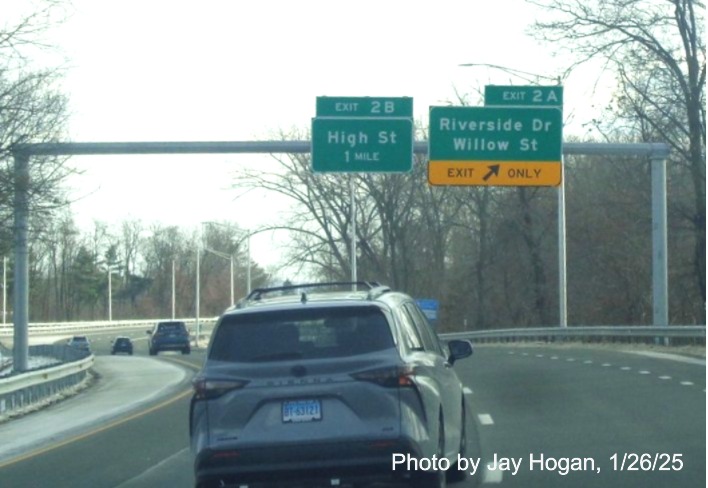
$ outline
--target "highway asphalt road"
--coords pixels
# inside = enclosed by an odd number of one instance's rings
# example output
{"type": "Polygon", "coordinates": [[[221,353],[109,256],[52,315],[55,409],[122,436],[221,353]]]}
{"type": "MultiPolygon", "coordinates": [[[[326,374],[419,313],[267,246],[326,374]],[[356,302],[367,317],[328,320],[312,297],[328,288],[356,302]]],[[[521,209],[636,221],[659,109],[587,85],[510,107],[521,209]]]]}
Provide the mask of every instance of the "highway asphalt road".
{"type": "MultiPolygon", "coordinates": [[[[478,431],[483,470],[452,487],[567,487],[706,487],[706,424],[705,361],[668,359],[594,348],[520,345],[520,346],[477,346],[474,356],[455,365],[464,381],[471,411],[469,428],[478,431]]],[[[148,358],[144,332],[135,334],[137,360],[171,364],[186,371],[186,376],[169,374],[171,385],[163,394],[114,419],[88,425],[84,431],[73,430],[68,437],[56,436],[19,457],[0,459],[0,487],[92,487],[193,487],[187,428],[189,401],[189,379],[204,357],[200,350],[188,356],[168,353],[148,358]]],[[[98,355],[108,353],[108,338],[94,337],[94,349],[98,355]]],[[[66,401],[65,405],[86,403],[92,394],[90,390],[66,401]]],[[[39,420],[59,405],[23,418],[39,420]]],[[[19,442],[4,435],[0,424],[0,444],[19,442]]],[[[131,358],[100,358],[112,363],[131,358]]],[[[129,404],[131,395],[127,391],[125,402],[129,404]]]]}

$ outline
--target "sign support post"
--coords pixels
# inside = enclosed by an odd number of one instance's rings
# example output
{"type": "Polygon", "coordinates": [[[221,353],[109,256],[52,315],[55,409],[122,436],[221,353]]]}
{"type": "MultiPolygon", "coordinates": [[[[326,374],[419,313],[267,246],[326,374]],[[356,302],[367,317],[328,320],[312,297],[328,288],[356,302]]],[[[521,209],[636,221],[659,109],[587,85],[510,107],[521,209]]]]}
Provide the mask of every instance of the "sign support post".
{"type": "MultiPolygon", "coordinates": [[[[563,86],[505,86],[487,85],[485,89],[485,106],[513,106],[532,107],[536,106],[555,107],[562,109],[563,99],[563,86]]],[[[558,263],[559,269],[558,273],[559,279],[559,324],[562,328],[568,326],[567,307],[567,279],[565,193],[564,175],[565,169],[564,156],[561,153],[560,167],[562,177],[558,186],[558,263]]]]}
{"type": "MultiPolygon", "coordinates": [[[[406,172],[411,170],[413,155],[413,100],[409,97],[329,97],[323,96],[316,99],[316,117],[312,119],[311,165],[314,172],[349,173],[350,209],[350,222],[347,231],[350,241],[350,270],[352,283],[358,282],[357,258],[356,203],[354,172],[406,172]]],[[[356,291],[356,285],[352,284],[352,290],[356,291]]]]}
{"type": "Polygon", "coordinates": [[[357,273],[357,257],[356,253],[357,249],[356,242],[356,205],[355,192],[354,175],[350,173],[349,178],[350,200],[350,263],[351,271],[352,291],[356,291],[357,273]]]}
{"type": "MultiPolygon", "coordinates": [[[[558,255],[559,277],[559,325],[563,328],[568,326],[567,307],[567,273],[566,246],[565,189],[564,177],[558,188],[558,247],[559,251],[558,255]]],[[[562,172],[565,172],[564,159],[562,156],[561,163],[562,172]]]]}
{"type": "Polygon", "coordinates": [[[15,269],[13,321],[15,325],[13,333],[13,370],[18,371],[28,371],[29,357],[28,325],[29,309],[29,260],[28,237],[29,213],[29,186],[30,182],[29,163],[29,153],[21,152],[14,155],[15,188],[14,203],[14,233],[15,269]]]}

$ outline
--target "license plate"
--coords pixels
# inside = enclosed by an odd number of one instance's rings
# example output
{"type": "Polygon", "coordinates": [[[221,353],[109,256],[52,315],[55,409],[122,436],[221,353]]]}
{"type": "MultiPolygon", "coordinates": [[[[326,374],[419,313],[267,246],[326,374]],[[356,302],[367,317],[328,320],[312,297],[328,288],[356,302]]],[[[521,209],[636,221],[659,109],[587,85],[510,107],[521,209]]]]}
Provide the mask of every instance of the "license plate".
{"type": "Polygon", "coordinates": [[[298,400],[296,401],[284,401],[282,405],[282,421],[285,423],[290,423],[307,422],[321,420],[322,417],[321,404],[319,400],[298,400]]]}

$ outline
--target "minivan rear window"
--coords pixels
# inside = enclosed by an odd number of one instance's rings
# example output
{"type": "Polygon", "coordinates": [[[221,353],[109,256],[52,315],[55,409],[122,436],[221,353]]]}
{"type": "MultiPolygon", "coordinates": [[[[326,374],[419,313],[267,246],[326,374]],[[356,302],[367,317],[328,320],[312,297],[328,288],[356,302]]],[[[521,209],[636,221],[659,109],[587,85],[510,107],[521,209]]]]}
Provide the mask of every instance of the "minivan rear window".
{"type": "Polygon", "coordinates": [[[320,308],[232,315],[223,317],[213,339],[209,357],[213,360],[233,362],[257,362],[342,357],[364,354],[395,347],[386,316],[376,307],[333,308],[320,308]]]}

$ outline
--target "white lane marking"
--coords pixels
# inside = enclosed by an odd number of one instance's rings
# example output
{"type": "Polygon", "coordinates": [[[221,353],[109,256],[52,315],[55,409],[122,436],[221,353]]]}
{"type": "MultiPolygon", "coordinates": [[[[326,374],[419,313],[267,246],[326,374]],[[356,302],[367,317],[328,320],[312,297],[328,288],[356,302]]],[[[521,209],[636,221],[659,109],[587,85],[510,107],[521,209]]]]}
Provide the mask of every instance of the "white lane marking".
{"type": "Polygon", "coordinates": [[[576,360],[573,358],[569,358],[565,360],[568,362],[573,362],[576,360]]]}
{"type": "Polygon", "coordinates": [[[480,424],[485,425],[493,425],[494,423],[493,419],[492,419],[491,415],[487,414],[478,414],[478,417],[480,424]]]}
{"type": "Polygon", "coordinates": [[[120,484],[117,488],[124,486],[129,486],[133,483],[136,483],[142,480],[149,479],[157,473],[163,472],[167,467],[169,472],[174,468],[169,466],[172,463],[176,461],[181,457],[188,458],[190,449],[187,447],[162,460],[136,476],[120,484]]]}
{"type": "Polygon", "coordinates": [[[625,366],[621,367],[620,369],[625,371],[630,370],[631,370],[631,367],[625,366]]]}
{"type": "Polygon", "coordinates": [[[545,356],[542,354],[537,354],[536,357],[541,358],[545,356]]]}
{"type": "Polygon", "coordinates": [[[666,375],[662,375],[664,376],[659,376],[659,379],[664,380],[669,380],[673,377],[666,375]]]}
{"type": "Polygon", "coordinates": [[[558,358],[558,356],[551,356],[550,359],[553,360],[557,360],[558,358]]]}
{"type": "Polygon", "coordinates": [[[466,387],[463,387],[463,393],[469,395],[469,394],[473,394],[473,392],[470,388],[466,387]]]}
{"type": "Polygon", "coordinates": [[[659,352],[641,351],[622,351],[622,352],[641,355],[658,359],[662,359],[669,360],[702,366],[706,367],[706,360],[682,356],[674,354],[664,353],[659,352]]]}
{"type": "Polygon", "coordinates": [[[684,386],[693,386],[694,384],[693,382],[689,381],[683,381],[679,383],[684,386]]]}
{"type": "Polygon", "coordinates": [[[522,356],[528,356],[528,353],[524,352],[523,351],[522,356]]]}
{"type": "Polygon", "coordinates": [[[585,359],[584,364],[591,364],[594,362],[591,360],[586,360],[585,359]]]}
{"type": "Polygon", "coordinates": [[[640,369],[639,374],[646,375],[651,374],[650,371],[645,370],[641,370],[640,369]]]}
{"type": "Polygon", "coordinates": [[[485,468],[483,474],[482,481],[484,484],[489,483],[502,483],[503,474],[502,470],[498,469],[494,469],[495,467],[493,463],[489,462],[484,464],[485,468]]]}
{"type": "Polygon", "coordinates": [[[604,363],[603,362],[602,367],[610,367],[611,365],[611,363],[604,363]]]}

